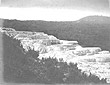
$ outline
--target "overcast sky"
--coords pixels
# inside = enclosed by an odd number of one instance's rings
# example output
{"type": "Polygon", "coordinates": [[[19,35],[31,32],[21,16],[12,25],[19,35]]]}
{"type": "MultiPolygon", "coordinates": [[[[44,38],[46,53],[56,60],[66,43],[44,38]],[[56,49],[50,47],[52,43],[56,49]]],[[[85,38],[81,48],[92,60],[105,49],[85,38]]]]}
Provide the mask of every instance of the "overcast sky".
{"type": "MultiPolygon", "coordinates": [[[[47,7],[51,9],[54,8],[59,8],[57,9],[64,8],[74,10],[78,10],[82,11],[80,13],[83,11],[84,13],[84,10],[87,14],[87,11],[95,12],[99,13],[97,12],[101,12],[105,14],[106,12],[109,16],[110,12],[109,3],[109,0],[1,0],[1,5],[7,7],[18,7],[22,8],[23,7],[38,7],[47,8],[47,7]]],[[[39,12],[41,11],[36,10],[39,12]]],[[[52,11],[53,10],[49,11],[52,12],[52,11]]],[[[56,9],[55,11],[57,12],[56,9]]],[[[69,12],[71,13],[70,10],[69,12]]],[[[65,12],[67,12],[66,10],[65,12]]],[[[88,14],[90,14],[89,12],[88,14]]],[[[79,16],[81,16],[80,14],[79,16]]]]}
{"type": "Polygon", "coordinates": [[[21,7],[30,6],[35,6],[50,7],[66,7],[69,8],[67,7],[73,8],[77,8],[75,7],[82,8],[84,7],[85,8],[95,9],[99,9],[108,8],[109,6],[109,2],[108,4],[109,0],[1,0],[2,4],[6,6],[17,6],[21,7]]]}

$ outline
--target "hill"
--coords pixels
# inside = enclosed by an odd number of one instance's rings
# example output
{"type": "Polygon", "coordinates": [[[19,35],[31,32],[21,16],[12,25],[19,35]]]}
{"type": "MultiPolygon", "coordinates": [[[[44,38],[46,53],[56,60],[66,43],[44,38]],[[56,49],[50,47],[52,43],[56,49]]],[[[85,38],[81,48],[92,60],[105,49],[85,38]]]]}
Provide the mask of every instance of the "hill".
{"type": "Polygon", "coordinates": [[[8,27],[16,29],[14,30],[24,31],[22,30],[26,31],[30,31],[43,32],[47,34],[51,34],[55,36],[59,39],[73,40],[78,41],[80,45],[85,46],[96,46],[100,47],[104,50],[109,50],[110,52],[110,42],[109,44],[110,40],[110,31],[109,26],[110,28],[110,22],[109,24],[110,19],[109,17],[101,16],[87,16],[89,17],[85,17],[77,21],[69,21],[63,22],[47,21],[35,21],[31,20],[26,21],[12,20],[4,19],[4,22],[3,27],[9,28],[8,27]]]}
{"type": "MultiPolygon", "coordinates": [[[[25,51],[21,45],[21,44],[26,45],[28,45],[28,43],[25,43],[23,44],[22,41],[26,40],[30,42],[33,40],[33,41],[40,39],[42,40],[44,37],[47,41],[47,38],[49,38],[49,34],[48,36],[44,34],[43,35],[43,36],[38,37],[39,35],[37,33],[36,37],[33,36],[34,34],[34,33],[23,31],[17,31],[6,28],[3,34],[3,48],[4,46],[3,53],[3,59],[4,71],[3,73],[4,81],[8,83],[32,83],[49,84],[57,84],[55,83],[64,84],[71,84],[78,83],[78,84],[82,83],[84,84],[97,83],[99,84],[106,83],[106,79],[101,78],[101,79],[96,76],[93,74],[86,75],[86,73],[81,71],[79,68],[81,63],[79,64],[70,63],[68,64],[62,60],[58,61],[57,57],[60,57],[60,55],[57,55],[56,58],[45,58],[45,56],[41,59],[40,60],[40,55],[43,54],[45,55],[45,53],[40,53],[40,51],[31,50],[25,51]],[[17,32],[17,36],[16,34],[17,32]],[[29,37],[29,41],[28,39],[29,37]],[[15,37],[16,36],[18,37],[15,37]]],[[[63,44],[77,43],[78,42],[73,42],[67,41],[63,44]]],[[[42,45],[46,43],[36,42],[37,43],[41,43],[42,45]]],[[[86,68],[88,66],[83,63],[86,68]]],[[[79,56],[83,57],[85,56],[81,55],[83,56],[79,55],[79,56]]],[[[39,45],[37,44],[35,46],[36,47],[39,45]]],[[[89,62],[87,63],[86,61],[86,64],[89,64],[89,62]]],[[[65,57],[63,54],[62,57],[65,57]]],[[[56,45],[58,44],[60,43],[56,43],[56,45]]],[[[99,65],[101,66],[103,67],[103,65],[99,65]]],[[[31,46],[31,43],[30,44],[29,46],[31,46]]],[[[105,66],[104,66],[104,67],[109,68],[105,66]]],[[[53,45],[51,46],[56,46],[54,45],[53,45]]],[[[88,59],[90,57],[89,55],[88,59]]],[[[101,68],[100,66],[99,70],[101,68]]],[[[61,43],[60,46],[62,45],[61,43]]],[[[54,47],[53,50],[55,49],[54,47]]],[[[43,34],[39,34],[41,35],[43,34]]],[[[51,40],[50,38],[49,40],[51,40]]],[[[34,45],[34,43],[32,44],[34,45]]],[[[24,46],[26,47],[28,46],[24,46]]],[[[67,48],[69,48],[68,46],[67,48]]],[[[92,62],[94,62],[93,60],[92,62]]],[[[2,31],[3,33],[3,30],[2,31]]],[[[46,48],[46,45],[45,46],[46,48]]],[[[60,52],[61,54],[61,51],[60,52]]],[[[91,60],[90,61],[91,63],[91,60]]]]}
{"type": "Polygon", "coordinates": [[[109,24],[110,21],[110,17],[104,16],[89,16],[85,17],[77,21],[81,22],[86,23],[84,22],[88,23],[92,22],[90,23],[94,24],[92,23],[96,24],[94,23],[99,24],[109,24]]]}

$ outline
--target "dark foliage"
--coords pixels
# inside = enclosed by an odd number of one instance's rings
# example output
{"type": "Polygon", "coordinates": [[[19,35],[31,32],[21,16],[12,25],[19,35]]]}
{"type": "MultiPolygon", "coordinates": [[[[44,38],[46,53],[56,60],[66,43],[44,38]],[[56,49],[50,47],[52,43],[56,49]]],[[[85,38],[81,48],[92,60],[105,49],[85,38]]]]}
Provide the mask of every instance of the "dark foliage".
{"type": "Polygon", "coordinates": [[[105,83],[105,80],[99,80],[96,76],[91,74],[89,77],[88,77],[79,70],[78,71],[77,64],[70,63],[69,65],[65,62],[62,61],[58,62],[57,59],[51,59],[51,58],[39,60],[37,57],[38,56],[38,52],[32,51],[30,51],[26,53],[22,50],[22,47],[18,44],[20,44],[19,41],[13,39],[8,37],[9,36],[3,35],[4,57],[3,56],[4,68],[4,80],[5,82],[22,83],[43,83],[47,84],[64,83],[68,84],[79,83],[105,83]]]}

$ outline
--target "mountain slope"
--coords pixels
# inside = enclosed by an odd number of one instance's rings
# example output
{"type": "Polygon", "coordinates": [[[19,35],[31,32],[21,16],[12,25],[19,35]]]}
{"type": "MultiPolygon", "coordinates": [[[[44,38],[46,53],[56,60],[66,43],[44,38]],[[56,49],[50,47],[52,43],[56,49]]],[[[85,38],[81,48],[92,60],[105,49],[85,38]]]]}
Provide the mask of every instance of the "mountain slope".
{"type": "Polygon", "coordinates": [[[110,24],[109,21],[110,23],[110,17],[104,16],[87,16],[89,17],[85,17],[77,21],[79,22],[86,23],[84,22],[89,23],[91,23],[94,24],[92,23],[97,24],[110,24]]]}
{"type": "MultiPolygon", "coordinates": [[[[18,31],[12,30],[10,33],[10,30],[7,31],[8,28],[7,27],[5,32],[4,30],[3,38],[4,54],[3,58],[4,66],[4,80],[9,83],[9,82],[18,83],[46,83],[50,84],[57,83],[67,83],[71,84],[76,83],[106,83],[105,79],[101,78],[100,80],[97,76],[91,74],[90,73],[88,77],[85,73],[84,73],[79,70],[80,66],[79,66],[81,63],[77,65],[77,64],[63,62],[62,59],[59,62],[58,59],[60,56],[61,55],[54,56],[57,58],[52,58],[51,54],[49,59],[44,56],[41,60],[40,58],[42,54],[46,54],[45,53],[41,53],[34,50],[32,50],[31,45],[33,48],[34,43],[33,43],[35,38],[32,38],[35,36],[33,36],[35,33],[33,33],[25,31],[18,31]],[[30,47],[29,50],[22,50],[27,48],[24,48],[25,45],[30,47]],[[27,43],[23,43],[21,42],[25,40],[27,43]],[[33,44],[29,43],[29,46],[28,44],[28,42],[32,42],[33,44]],[[27,36],[24,36],[22,35],[26,35],[27,36]],[[17,35],[14,34],[18,33],[17,34],[17,35]],[[20,35],[21,35],[21,36],[17,36],[20,35]],[[22,44],[23,46],[21,46],[22,44]],[[16,36],[18,37],[15,37],[16,36]]],[[[46,40],[48,39],[49,35],[47,36],[47,35],[43,34],[44,35],[42,36],[38,37],[39,35],[35,35],[36,36],[36,40],[40,38],[41,41],[43,37],[44,38],[43,36],[46,36],[46,40]]],[[[63,41],[65,42],[64,44],[76,43],[78,42],[63,41]]],[[[35,46],[35,48],[39,50],[40,51],[37,47],[38,45],[37,43],[43,44],[45,44],[37,41],[35,46]]],[[[54,47],[55,45],[52,44],[53,47],[53,51],[57,51],[58,50],[54,50],[55,49],[54,47]]],[[[57,47],[57,44],[59,44],[59,46],[63,46],[61,45],[63,44],[56,43],[56,47],[57,47]]],[[[62,58],[67,57],[69,56],[62,56],[62,58]]],[[[83,58],[84,56],[82,55],[78,55],[81,56],[83,58]]],[[[70,62],[73,62],[74,58],[73,60],[70,62]]],[[[45,46],[46,47],[49,45],[45,46]]],[[[64,50],[67,51],[69,50],[64,50]]],[[[49,40],[51,40],[50,38],[49,40]]],[[[69,48],[68,46],[67,48],[69,48]]],[[[37,34],[37,31],[36,33],[37,34]]],[[[39,34],[39,31],[38,33],[39,34]]],[[[74,52],[74,49],[73,50],[74,52]]],[[[61,54],[61,51],[60,52],[61,54]]]]}
{"type": "Polygon", "coordinates": [[[110,32],[110,25],[109,23],[110,19],[109,17],[99,16],[89,16],[77,21],[65,22],[54,22],[50,21],[52,22],[44,21],[27,21],[11,20],[4,20],[3,28],[4,27],[8,27],[13,28],[17,30],[33,31],[40,32],[38,31],[43,32],[47,34],[51,34],[55,36],[60,39],[72,40],[76,40],[77,41],[83,46],[97,46],[103,48],[101,49],[109,50],[110,52],[110,34],[109,36],[110,32]]]}

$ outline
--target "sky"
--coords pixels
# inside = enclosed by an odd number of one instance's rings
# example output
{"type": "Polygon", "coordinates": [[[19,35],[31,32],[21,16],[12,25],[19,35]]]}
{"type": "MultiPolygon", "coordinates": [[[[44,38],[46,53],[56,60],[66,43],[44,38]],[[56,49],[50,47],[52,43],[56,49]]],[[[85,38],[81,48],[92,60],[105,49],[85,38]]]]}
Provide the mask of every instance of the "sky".
{"type": "Polygon", "coordinates": [[[23,20],[32,19],[30,20],[36,19],[34,20],[39,20],[56,21],[72,21],[77,20],[83,17],[91,15],[99,15],[110,16],[109,0],[1,0],[1,4],[0,11],[2,11],[2,13],[0,17],[11,18],[9,19],[14,18],[15,18],[23,20]],[[6,14],[10,14],[10,16],[8,15],[6,14]],[[36,17],[37,16],[39,17],[36,17]]]}
{"type": "Polygon", "coordinates": [[[2,4],[6,6],[17,6],[22,7],[29,6],[27,7],[32,6],[41,6],[45,7],[43,6],[48,7],[69,7],[73,8],[76,7],[74,8],[79,7],[83,7],[96,8],[94,9],[100,8],[104,8],[108,7],[108,2],[110,1],[106,0],[1,0],[2,4]]]}
{"type": "Polygon", "coordinates": [[[68,8],[72,8],[77,9],[75,8],[84,9],[82,8],[96,10],[101,10],[105,9],[109,7],[109,0],[1,0],[2,5],[6,6],[19,7],[34,7],[32,6],[36,7],[34,6],[47,7],[59,7],[68,8]]]}

